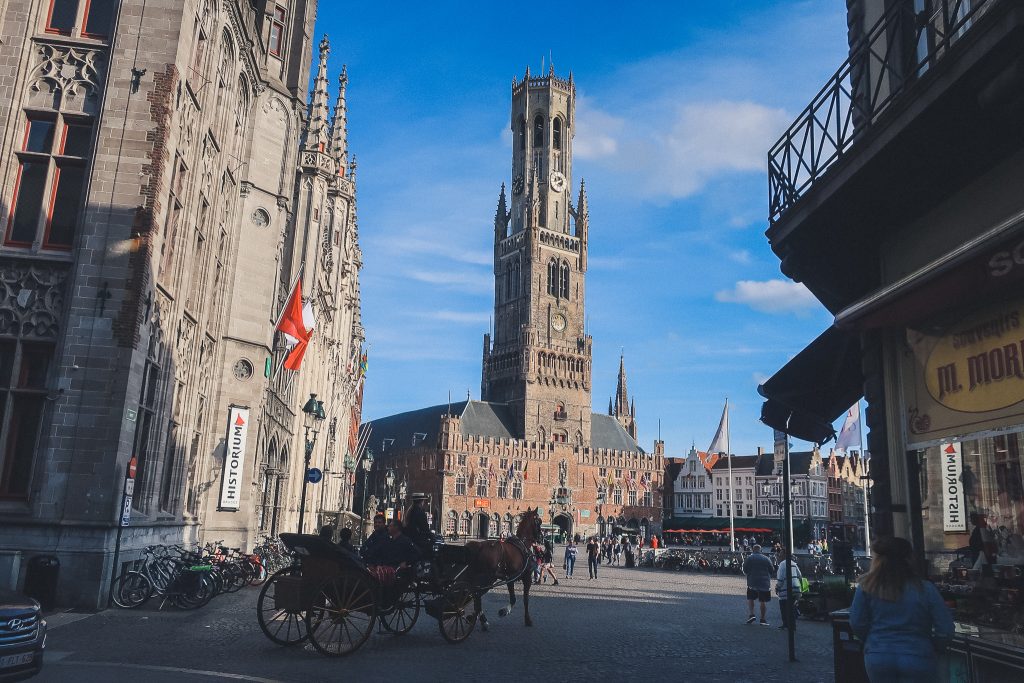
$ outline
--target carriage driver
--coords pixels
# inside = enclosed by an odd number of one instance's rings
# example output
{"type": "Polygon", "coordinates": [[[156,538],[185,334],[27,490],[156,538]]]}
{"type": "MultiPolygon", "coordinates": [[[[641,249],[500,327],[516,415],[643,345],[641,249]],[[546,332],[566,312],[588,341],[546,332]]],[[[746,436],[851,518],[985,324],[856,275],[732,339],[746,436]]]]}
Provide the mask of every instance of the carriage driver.
{"type": "Polygon", "coordinates": [[[411,498],[412,503],[406,514],[405,521],[405,533],[425,557],[430,557],[433,544],[433,533],[430,528],[428,518],[422,504],[427,497],[425,493],[412,493],[411,498]]]}

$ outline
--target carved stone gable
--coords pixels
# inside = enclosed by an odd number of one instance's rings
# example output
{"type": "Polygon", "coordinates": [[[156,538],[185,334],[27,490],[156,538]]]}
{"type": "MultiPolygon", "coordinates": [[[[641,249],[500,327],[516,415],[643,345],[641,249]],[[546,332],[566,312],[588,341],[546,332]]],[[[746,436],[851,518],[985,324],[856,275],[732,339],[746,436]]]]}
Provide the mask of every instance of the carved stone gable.
{"type": "Polygon", "coordinates": [[[67,267],[59,265],[25,264],[16,262],[2,261],[0,265],[0,335],[52,339],[59,336],[65,286],[67,278],[67,267]]]}

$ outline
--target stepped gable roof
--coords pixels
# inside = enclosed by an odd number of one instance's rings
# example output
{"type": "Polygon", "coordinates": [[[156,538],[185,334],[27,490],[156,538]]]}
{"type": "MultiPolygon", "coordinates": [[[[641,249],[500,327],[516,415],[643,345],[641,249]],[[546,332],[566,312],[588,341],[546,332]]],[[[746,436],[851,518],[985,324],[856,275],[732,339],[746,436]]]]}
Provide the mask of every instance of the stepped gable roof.
{"type": "MultiPolygon", "coordinates": [[[[812,451],[791,451],[789,455],[790,459],[790,472],[792,476],[801,475],[807,475],[810,467],[814,452],[812,451]]],[[[756,476],[770,476],[774,474],[774,457],[772,453],[766,453],[758,463],[756,470],[756,476]]],[[[736,458],[734,456],[734,468],[736,467],[735,462],[736,458]]]]}
{"type": "MultiPolygon", "coordinates": [[[[732,455],[732,469],[753,468],[757,467],[758,459],[763,456],[753,455],[748,455],[742,456],[732,455]]],[[[728,470],[729,464],[729,458],[723,455],[715,463],[712,468],[714,471],[728,470]]]]}
{"type": "MultiPolygon", "coordinates": [[[[373,431],[369,439],[369,450],[380,455],[383,443],[388,442],[387,448],[405,449],[417,445],[436,445],[440,427],[441,417],[449,412],[460,417],[460,432],[464,437],[475,436],[509,439],[516,439],[515,422],[511,408],[506,404],[471,400],[438,405],[388,416],[369,421],[373,431]],[[412,442],[416,434],[416,444],[412,442]]],[[[591,448],[640,452],[644,451],[615,418],[606,415],[592,414],[591,429],[591,448]]]]}

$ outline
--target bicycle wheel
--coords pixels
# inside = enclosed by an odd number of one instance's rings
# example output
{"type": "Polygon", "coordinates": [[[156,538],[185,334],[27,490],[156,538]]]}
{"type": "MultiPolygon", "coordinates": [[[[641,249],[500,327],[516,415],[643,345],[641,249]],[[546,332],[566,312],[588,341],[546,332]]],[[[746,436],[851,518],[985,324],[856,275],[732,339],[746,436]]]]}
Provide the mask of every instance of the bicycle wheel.
{"type": "Polygon", "coordinates": [[[186,590],[183,590],[170,596],[171,601],[179,608],[185,610],[197,609],[209,603],[215,595],[214,584],[208,571],[196,572],[200,575],[193,580],[195,585],[186,590]]]}
{"type": "Polygon", "coordinates": [[[268,572],[262,561],[255,558],[249,560],[252,570],[252,577],[248,583],[252,586],[262,585],[268,578],[268,572]]]}
{"type": "Polygon", "coordinates": [[[150,580],[143,574],[137,571],[130,571],[114,580],[114,587],[112,593],[112,600],[118,607],[131,609],[143,605],[151,596],[153,592],[153,586],[150,580]]]}
{"type": "Polygon", "coordinates": [[[292,645],[306,640],[308,636],[304,610],[300,604],[301,581],[300,568],[295,565],[280,570],[271,576],[260,591],[257,603],[257,618],[261,629],[270,640],[280,645],[292,645]]]}
{"type": "Polygon", "coordinates": [[[475,627],[477,621],[473,603],[473,594],[469,584],[459,582],[451,586],[441,598],[441,612],[438,625],[442,635],[448,643],[457,644],[463,642],[467,639],[475,627]]]}
{"type": "Polygon", "coordinates": [[[409,588],[399,596],[393,609],[387,613],[379,615],[381,623],[386,630],[397,635],[404,635],[412,629],[418,617],[420,609],[420,601],[419,596],[415,588],[409,588]]]}
{"type": "Polygon", "coordinates": [[[345,656],[358,649],[370,636],[377,618],[376,593],[374,586],[366,575],[353,572],[347,572],[323,582],[314,593],[312,605],[306,615],[310,641],[319,652],[331,656],[345,656]]]}

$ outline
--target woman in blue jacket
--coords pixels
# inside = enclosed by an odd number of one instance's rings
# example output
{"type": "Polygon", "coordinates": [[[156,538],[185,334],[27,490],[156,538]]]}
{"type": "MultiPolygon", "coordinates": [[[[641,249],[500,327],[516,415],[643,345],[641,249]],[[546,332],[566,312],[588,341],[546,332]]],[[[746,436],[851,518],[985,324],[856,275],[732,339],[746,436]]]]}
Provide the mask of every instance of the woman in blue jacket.
{"type": "Polygon", "coordinates": [[[872,544],[872,567],[860,580],[850,613],[851,626],[858,637],[864,642],[865,664],[869,678],[874,683],[933,681],[937,673],[937,653],[951,640],[954,630],[951,614],[934,585],[918,577],[913,565],[911,544],[904,538],[882,537],[872,544]]]}

